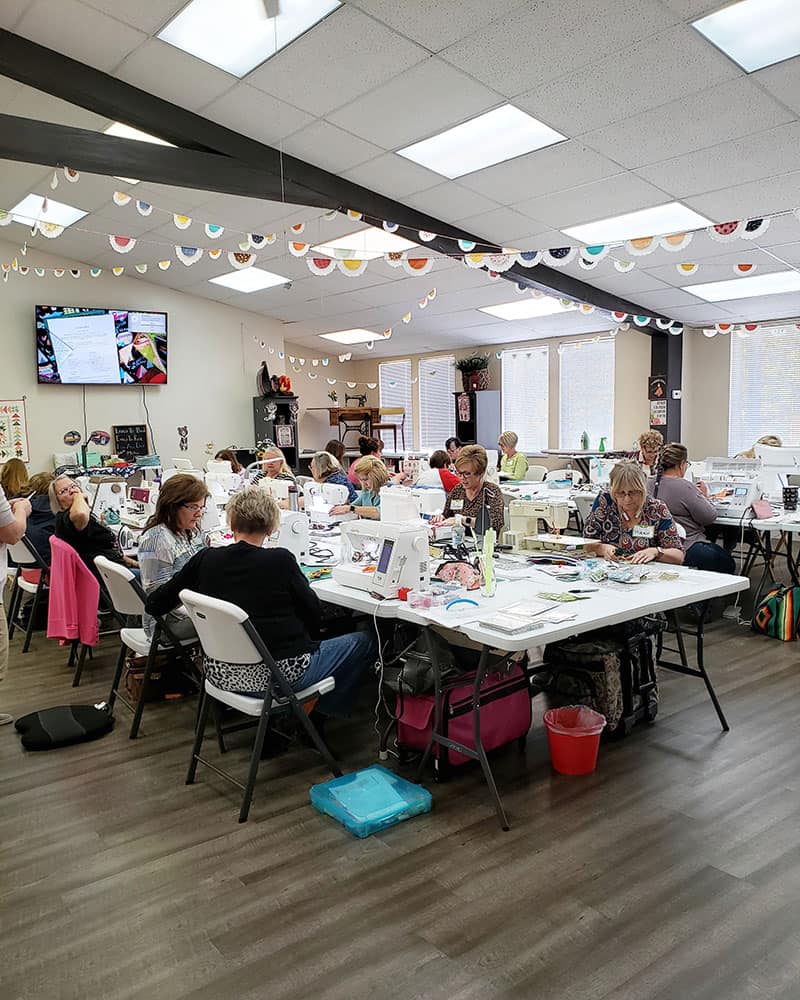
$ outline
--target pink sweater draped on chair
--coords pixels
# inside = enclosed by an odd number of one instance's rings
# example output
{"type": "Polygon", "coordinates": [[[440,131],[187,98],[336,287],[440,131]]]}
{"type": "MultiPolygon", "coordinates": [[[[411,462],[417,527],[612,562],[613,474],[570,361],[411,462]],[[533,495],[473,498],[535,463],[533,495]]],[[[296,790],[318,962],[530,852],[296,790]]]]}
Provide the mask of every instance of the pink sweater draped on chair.
{"type": "Polygon", "coordinates": [[[99,641],[98,611],[100,590],[98,581],[71,546],[52,535],[50,542],[52,557],[51,562],[47,638],[78,640],[86,646],[96,646],[99,641]]]}

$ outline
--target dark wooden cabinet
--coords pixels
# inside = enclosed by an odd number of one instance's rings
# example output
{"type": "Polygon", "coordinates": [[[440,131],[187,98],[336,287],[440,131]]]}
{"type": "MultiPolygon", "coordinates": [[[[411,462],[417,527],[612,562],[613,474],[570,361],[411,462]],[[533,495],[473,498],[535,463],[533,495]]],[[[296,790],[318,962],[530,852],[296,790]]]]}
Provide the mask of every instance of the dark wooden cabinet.
{"type": "Polygon", "coordinates": [[[297,474],[299,466],[298,425],[299,399],[294,395],[273,395],[275,396],[253,397],[254,431],[256,449],[271,443],[281,448],[291,469],[297,474]]]}
{"type": "Polygon", "coordinates": [[[479,390],[481,391],[454,392],[455,422],[455,434],[463,444],[478,444],[488,449],[496,449],[499,436],[501,432],[501,394],[499,390],[479,390]]]}

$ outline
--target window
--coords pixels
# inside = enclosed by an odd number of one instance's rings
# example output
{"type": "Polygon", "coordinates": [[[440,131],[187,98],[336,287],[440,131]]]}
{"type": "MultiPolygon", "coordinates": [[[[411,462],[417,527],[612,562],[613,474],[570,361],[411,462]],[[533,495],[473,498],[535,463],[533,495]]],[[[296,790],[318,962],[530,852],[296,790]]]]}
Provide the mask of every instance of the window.
{"type": "Polygon", "coordinates": [[[614,398],[615,345],[613,339],[560,345],[560,404],[559,447],[580,449],[583,432],[588,435],[590,448],[596,450],[602,437],[608,447],[612,447],[614,398]]]}
{"type": "Polygon", "coordinates": [[[777,327],[744,336],[737,332],[731,336],[731,343],[728,453],[732,455],[750,448],[762,436],[772,434],[779,436],[785,445],[800,444],[800,354],[797,350],[798,329],[793,325],[788,327],[777,327]]]}
{"type": "Polygon", "coordinates": [[[502,430],[515,431],[519,437],[518,450],[528,452],[537,452],[548,447],[549,350],[546,346],[536,348],[503,351],[501,360],[502,368],[502,430]]]}
{"type": "Polygon", "coordinates": [[[447,438],[455,435],[455,415],[454,408],[455,372],[453,355],[422,359],[419,363],[418,373],[420,428],[420,449],[431,451],[443,448],[447,438]]]}
{"type": "MultiPolygon", "coordinates": [[[[405,411],[405,439],[408,447],[412,448],[413,438],[413,424],[411,370],[411,360],[402,360],[379,364],[379,379],[380,407],[403,407],[405,411]]],[[[386,420],[381,422],[395,422],[400,423],[401,418],[397,416],[387,416],[386,420]]],[[[390,436],[386,446],[390,449],[394,446],[394,437],[390,436]]],[[[398,447],[402,444],[398,434],[398,447]]]]}

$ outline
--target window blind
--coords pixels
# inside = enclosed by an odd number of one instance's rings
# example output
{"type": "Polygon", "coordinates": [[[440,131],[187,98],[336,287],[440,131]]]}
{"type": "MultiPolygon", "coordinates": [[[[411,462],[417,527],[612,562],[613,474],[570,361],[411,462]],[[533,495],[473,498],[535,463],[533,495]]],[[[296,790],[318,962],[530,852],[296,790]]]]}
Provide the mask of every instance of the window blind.
{"type": "Polygon", "coordinates": [[[455,410],[453,393],[455,388],[454,356],[440,356],[440,357],[420,359],[418,373],[420,432],[420,449],[431,451],[444,448],[445,439],[455,434],[455,410]]]}
{"type": "Polygon", "coordinates": [[[742,337],[739,333],[731,335],[728,454],[732,455],[750,448],[762,435],[773,434],[780,436],[785,447],[800,444],[800,355],[797,329],[793,326],[775,327],[742,337]]]}
{"type": "MultiPolygon", "coordinates": [[[[405,439],[409,448],[414,439],[413,431],[412,389],[411,382],[411,361],[407,359],[398,361],[379,363],[379,383],[380,407],[403,407],[405,411],[405,439]]],[[[384,422],[399,422],[399,418],[387,417],[384,422]]],[[[389,445],[393,444],[393,438],[390,437],[389,445]]],[[[398,438],[398,447],[400,443],[398,438]]]]}
{"type": "Polygon", "coordinates": [[[518,450],[536,453],[548,447],[549,350],[546,346],[527,349],[502,351],[501,360],[502,394],[502,430],[515,431],[519,437],[518,450]]]}
{"type": "Polygon", "coordinates": [[[564,344],[560,350],[560,394],[559,447],[580,449],[583,432],[588,434],[590,448],[596,450],[599,446],[601,438],[605,437],[607,446],[612,447],[614,399],[615,347],[613,339],[607,339],[596,342],[584,342],[579,345],[564,344]]]}

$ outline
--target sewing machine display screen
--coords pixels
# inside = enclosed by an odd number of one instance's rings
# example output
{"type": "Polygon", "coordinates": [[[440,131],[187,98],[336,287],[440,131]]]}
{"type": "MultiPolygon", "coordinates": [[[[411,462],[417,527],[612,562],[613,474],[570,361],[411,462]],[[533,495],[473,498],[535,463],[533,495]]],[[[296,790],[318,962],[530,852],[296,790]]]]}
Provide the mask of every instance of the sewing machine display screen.
{"type": "Polygon", "coordinates": [[[139,487],[131,487],[129,491],[129,496],[131,500],[142,503],[146,503],[150,502],[150,494],[151,492],[149,488],[139,487]]]}
{"type": "Polygon", "coordinates": [[[737,487],[734,491],[734,496],[739,497],[743,497],[747,496],[748,492],[747,488],[743,487],[737,487]]]}
{"type": "Polygon", "coordinates": [[[381,574],[385,574],[387,571],[390,563],[394,545],[394,540],[385,539],[379,556],[376,573],[381,574]]]}

